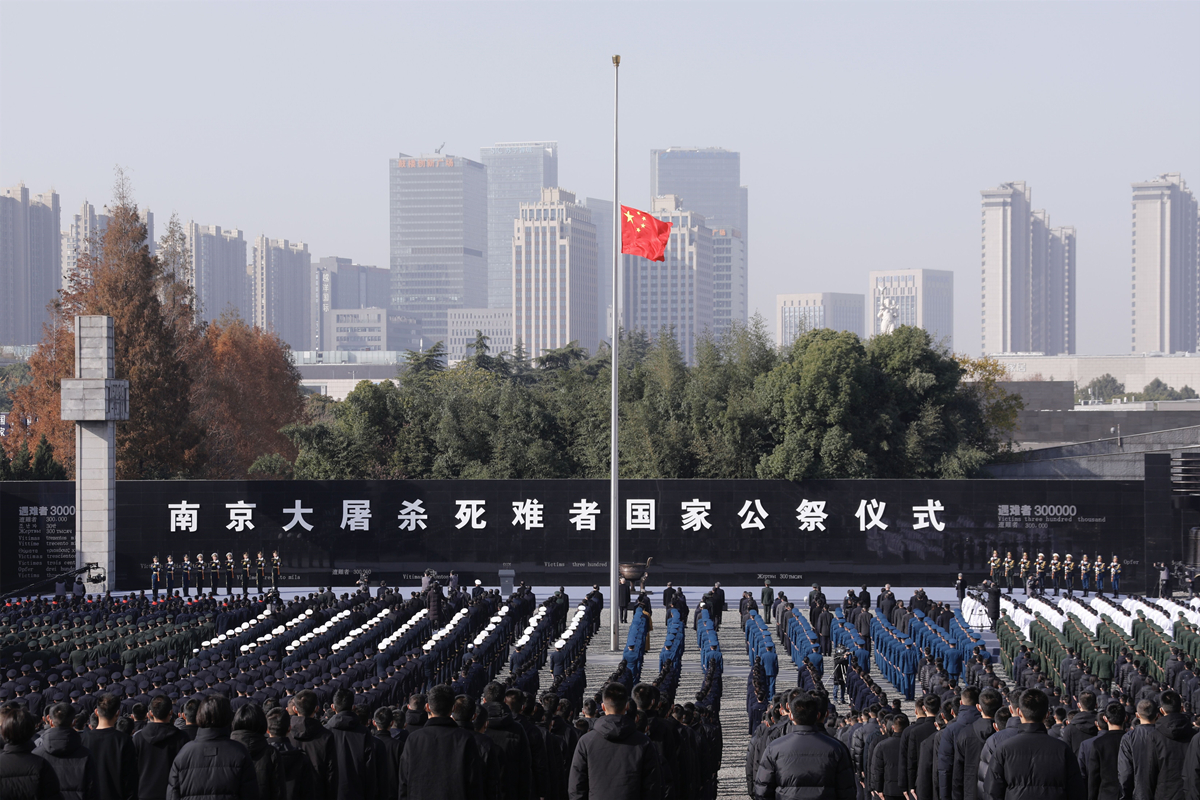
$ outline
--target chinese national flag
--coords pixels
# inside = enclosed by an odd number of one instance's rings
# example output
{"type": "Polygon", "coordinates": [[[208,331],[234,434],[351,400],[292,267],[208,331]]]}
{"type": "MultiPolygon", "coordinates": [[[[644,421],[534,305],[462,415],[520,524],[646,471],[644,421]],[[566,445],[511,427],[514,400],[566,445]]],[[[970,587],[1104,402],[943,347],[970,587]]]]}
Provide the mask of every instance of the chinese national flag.
{"type": "Polygon", "coordinates": [[[658,220],[648,213],[622,205],[620,206],[622,218],[622,242],[621,253],[640,256],[652,261],[665,261],[664,250],[670,235],[671,223],[658,220]]]}

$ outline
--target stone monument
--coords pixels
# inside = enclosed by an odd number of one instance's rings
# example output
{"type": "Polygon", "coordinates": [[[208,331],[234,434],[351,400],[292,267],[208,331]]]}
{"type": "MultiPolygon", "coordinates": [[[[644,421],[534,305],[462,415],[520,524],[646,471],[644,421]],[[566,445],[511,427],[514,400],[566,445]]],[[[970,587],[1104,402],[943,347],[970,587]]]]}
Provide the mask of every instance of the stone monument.
{"type": "Polygon", "coordinates": [[[898,314],[898,303],[893,297],[885,297],[881,299],[880,309],[878,313],[879,329],[879,334],[889,334],[894,332],[897,326],[898,314]]]}
{"type": "Polygon", "coordinates": [[[129,419],[129,381],[115,379],[114,325],[112,317],[91,315],[75,317],[75,378],[61,380],[61,419],[76,421],[75,451],[76,479],[76,569],[94,562],[104,571],[107,590],[113,590],[116,572],[115,518],[116,502],[115,457],[115,422],[129,419]]]}

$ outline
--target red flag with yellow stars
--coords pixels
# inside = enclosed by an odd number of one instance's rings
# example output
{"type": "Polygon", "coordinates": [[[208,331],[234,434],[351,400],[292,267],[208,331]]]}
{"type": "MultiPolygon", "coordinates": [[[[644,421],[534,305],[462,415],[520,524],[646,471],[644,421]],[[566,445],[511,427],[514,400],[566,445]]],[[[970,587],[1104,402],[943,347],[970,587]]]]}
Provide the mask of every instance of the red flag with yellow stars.
{"type": "Polygon", "coordinates": [[[622,217],[622,253],[640,256],[652,261],[665,261],[664,251],[670,235],[671,223],[658,220],[648,213],[622,205],[620,208],[622,217]]]}

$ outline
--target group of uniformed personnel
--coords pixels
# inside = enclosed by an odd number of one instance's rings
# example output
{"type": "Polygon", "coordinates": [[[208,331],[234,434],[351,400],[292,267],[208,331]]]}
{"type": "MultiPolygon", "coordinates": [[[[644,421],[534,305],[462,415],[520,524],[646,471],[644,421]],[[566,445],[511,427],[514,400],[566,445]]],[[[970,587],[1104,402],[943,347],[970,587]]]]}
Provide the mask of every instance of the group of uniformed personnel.
{"type": "Polygon", "coordinates": [[[1011,595],[1015,584],[1025,589],[1028,594],[1044,594],[1048,584],[1052,584],[1055,597],[1063,590],[1068,595],[1073,595],[1077,575],[1083,596],[1087,597],[1093,586],[1098,596],[1103,596],[1105,577],[1107,572],[1109,590],[1118,597],[1120,586],[1121,562],[1115,553],[1107,565],[1099,553],[1091,563],[1085,553],[1077,564],[1069,552],[1061,562],[1058,553],[1053,553],[1048,563],[1043,553],[1038,553],[1035,561],[1030,561],[1028,552],[1023,552],[1018,563],[1009,550],[1002,560],[998,550],[993,550],[989,563],[989,577],[998,585],[1006,585],[1007,593],[1011,595]]]}
{"type": "MultiPolygon", "coordinates": [[[[218,553],[212,553],[210,561],[206,561],[203,553],[198,553],[194,563],[186,553],[178,566],[170,554],[163,564],[155,554],[150,565],[150,586],[153,597],[157,601],[160,590],[164,589],[169,597],[175,592],[177,572],[182,596],[187,597],[194,584],[198,594],[204,593],[206,585],[214,595],[223,584],[227,595],[232,595],[234,576],[237,569],[233,552],[227,552],[223,564],[218,553]]],[[[252,580],[258,594],[263,594],[265,582],[269,575],[271,589],[278,589],[281,570],[281,559],[278,551],[274,551],[269,561],[264,557],[263,551],[259,551],[256,558],[252,558],[249,552],[243,552],[240,575],[240,584],[243,596],[247,594],[252,580]]]]}

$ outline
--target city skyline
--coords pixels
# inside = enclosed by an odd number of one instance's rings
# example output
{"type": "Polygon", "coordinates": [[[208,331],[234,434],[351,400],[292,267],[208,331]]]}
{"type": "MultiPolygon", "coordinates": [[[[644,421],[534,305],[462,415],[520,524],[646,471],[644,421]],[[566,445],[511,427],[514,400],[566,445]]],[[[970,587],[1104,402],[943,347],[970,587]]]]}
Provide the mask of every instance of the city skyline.
{"type": "Polygon", "coordinates": [[[645,5],[646,23],[668,25],[679,34],[668,39],[626,28],[588,4],[515,20],[503,4],[477,6],[455,33],[431,33],[398,54],[386,42],[398,27],[433,28],[439,10],[428,6],[296,6],[285,27],[289,35],[349,48],[363,56],[356,65],[298,64],[284,79],[275,68],[288,38],[259,36],[276,18],[269,7],[235,6],[219,20],[186,5],[130,7],[102,3],[78,7],[65,17],[37,4],[8,3],[0,12],[0,63],[5,99],[0,125],[0,186],[25,181],[34,192],[54,186],[72,213],[87,198],[99,207],[110,194],[114,164],[127,167],[139,205],[183,219],[305,239],[314,255],[337,255],[380,266],[388,263],[387,184],[377,165],[405,148],[471,154],[495,141],[558,141],[561,185],[584,197],[611,199],[611,53],[622,52],[622,203],[649,206],[648,151],[676,146],[722,147],[740,153],[755,238],[748,310],[771,321],[775,293],[805,289],[859,293],[870,269],[929,268],[955,271],[956,349],[978,352],[979,325],[965,310],[978,307],[978,188],[1018,178],[1037,188],[1038,204],[1079,231],[1077,353],[1129,352],[1129,328],[1107,322],[1128,315],[1127,284],[1129,185],[1163,173],[1200,176],[1200,108],[1179,100],[1179,76],[1196,71],[1187,32],[1200,29],[1200,9],[1194,4],[951,4],[747,6],[749,13],[724,15],[718,31],[705,21],[717,5],[680,18],[672,6],[645,5]],[[240,87],[225,96],[229,114],[248,113],[263,95],[313,114],[355,113],[355,124],[299,137],[281,116],[231,134],[224,124],[160,104],[154,127],[114,117],[101,92],[71,94],[79,117],[95,120],[87,148],[77,148],[67,128],[30,123],[49,116],[59,88],[96,64],[138,75],[148,61],[165,65],[146,74],[142,92],[157,97],[193,81],[240,87]],[[574,69],[546,80],[553,102],[517,108],[505,87],[525,71],[522,51],[572,28],[588,33],[567,35],[574,69]],[[380,104],[367,74],[412,70],[436,60],[461,92],[409,92],[380,104]],[[705,106],[736,97],[728,113],[661,114],[663,76],[685,72],[705,106]],[[1183,42],[1164,48],[1163,80],[1145,82],[1113,56],[1164,33],[1183,42]],[[247,63],[216,64],[203,55],[212,45],[244,50],[247,63]],[[1015,43],[1018,47],[1006,65],[978,60],[978,53],[1015,43]],[[995,126],[993,109],[1002,107],[1026,121],[1018,126],[995,126]],[[192,26],[198,35],[177,41],[162,32],[192,26]],[[797,96],[798,103],[775,102],[783,89],[797,96]],[[1029,85],[1071,88],[1030,93],[1029,85]]]}

